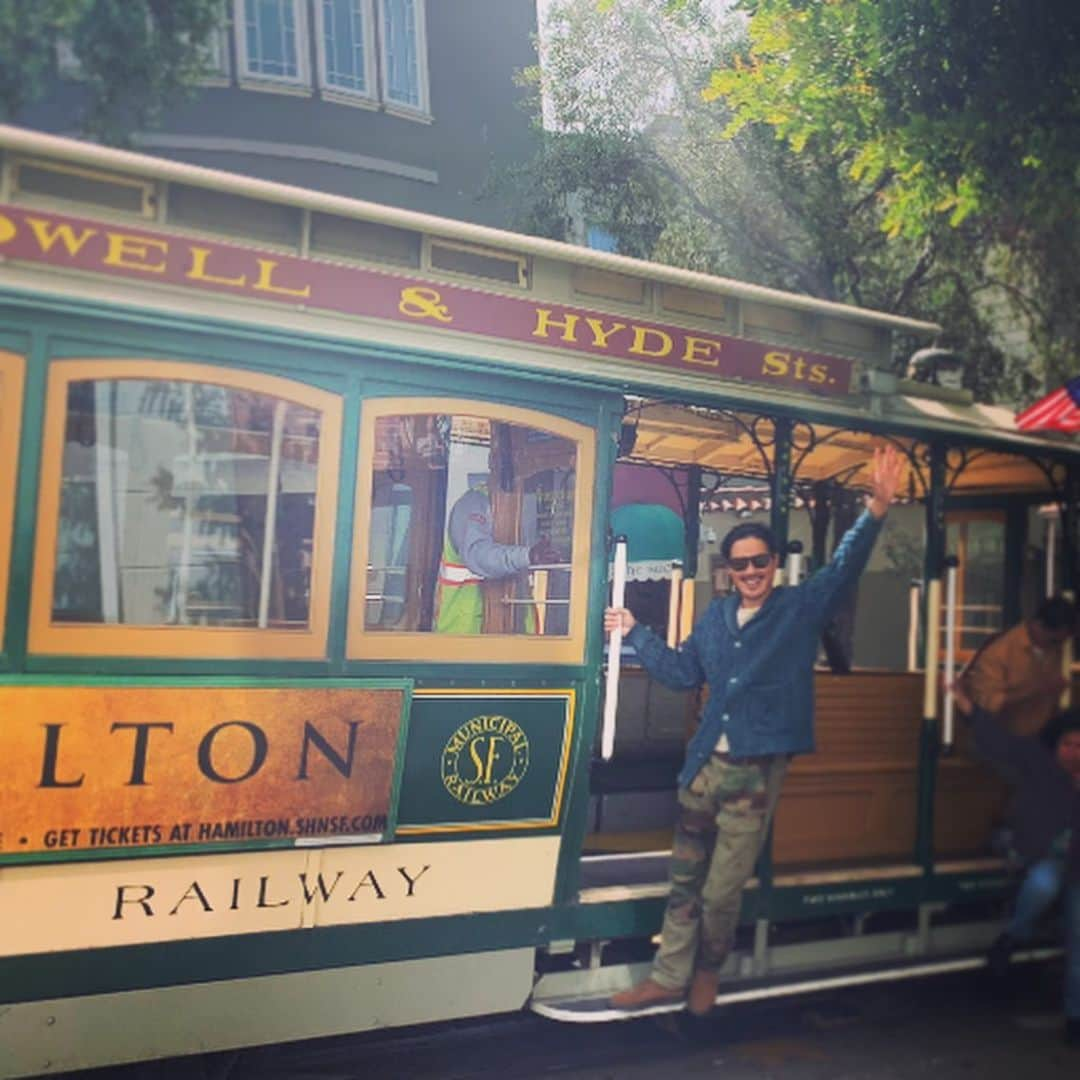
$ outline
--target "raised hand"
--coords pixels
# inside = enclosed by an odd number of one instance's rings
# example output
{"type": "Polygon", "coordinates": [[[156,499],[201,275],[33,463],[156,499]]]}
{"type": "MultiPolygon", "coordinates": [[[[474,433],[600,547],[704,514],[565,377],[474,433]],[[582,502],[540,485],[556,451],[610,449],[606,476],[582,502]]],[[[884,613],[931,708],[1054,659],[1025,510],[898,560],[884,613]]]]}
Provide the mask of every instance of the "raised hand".
{"type": "Polygon", "coordinates": [[[875,517],[882,518],[887,514],[889,507],[899,487],[903,471],[903,460],[894,446],[888,445],[875,448],[872,466],[871,487],[871,496],[867,507],[875,517]]]}

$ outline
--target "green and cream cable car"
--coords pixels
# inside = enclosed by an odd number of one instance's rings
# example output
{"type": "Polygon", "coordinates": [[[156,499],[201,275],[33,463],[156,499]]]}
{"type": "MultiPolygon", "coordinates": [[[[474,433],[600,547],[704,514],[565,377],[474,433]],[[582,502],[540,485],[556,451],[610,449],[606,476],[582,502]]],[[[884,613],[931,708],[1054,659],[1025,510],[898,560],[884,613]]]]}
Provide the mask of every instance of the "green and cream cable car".
{"type": "Polygon", "coordinates": [[[964,390],[893,376],[892,356],[931,344],[936,326],[615,256],[8,128],[0,128],[0,737],[5,765],[0,797],[0,1070],[2,1078],[520,1009],[592,1020],[648,959],[664,901],[676,771],[700,702],[650,683],[629,654],[606,657],[601,627],[613,557],[630,607],[676,642],[726,580],[716,541],[738,519],[767,519],[792,551],[791,578],[823,562],[856,508],[872,446],[889,440],[906,454],[909,477],[855,600],[830,629],[818,678],[818,751],[793,765],[720,993],[721,1002],[975,965],[997,928],[1010,877],[992,845],[1002,789],[968,756],[937,678],[1050,591],[1072,587],[1080,454],[1074,442],[1017,433],[1009,411],[974,404],[964,390]]]}

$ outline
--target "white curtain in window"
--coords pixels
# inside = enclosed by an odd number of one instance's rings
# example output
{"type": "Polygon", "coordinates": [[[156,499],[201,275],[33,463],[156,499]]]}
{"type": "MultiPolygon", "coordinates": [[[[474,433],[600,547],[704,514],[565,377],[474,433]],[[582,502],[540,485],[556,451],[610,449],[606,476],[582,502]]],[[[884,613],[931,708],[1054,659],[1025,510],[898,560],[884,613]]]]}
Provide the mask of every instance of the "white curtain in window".
{"type": "Polygon", "coordinates": [[[322,0],[322,28],[326,83],[331,86],[362,94],[369,93],[366,59],[367,33],[365,16],[366,0],[322,0]]]}
{"type": "Polygon", "coordinates": [[[418,61],[419,43],[416,6],[417,0],[382,0],[383,15],[386,97],[388,101],[416,108],[422,107],[418,61]]]}
{"type": "Polygon", "coordinates": [[[294,0],[245,0],[245,28],[246,66],[250,74],[282,79],[298,79],[300,74],[299,50],[294,0]]]}

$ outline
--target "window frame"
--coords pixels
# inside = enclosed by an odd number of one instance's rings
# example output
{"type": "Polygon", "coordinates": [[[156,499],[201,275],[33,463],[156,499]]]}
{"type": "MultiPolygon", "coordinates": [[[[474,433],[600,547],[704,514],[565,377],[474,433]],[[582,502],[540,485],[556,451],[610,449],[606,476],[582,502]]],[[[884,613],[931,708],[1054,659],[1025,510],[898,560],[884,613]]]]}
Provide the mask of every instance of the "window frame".
{"type": "Polygon", "coordinates": [[[212,31],[205,44],[204,50],[206,65],[204,72],[197,80],[199,85],[212,87],[227,86],[231,85],[230,30],[228,24],[223,24],[212,31]],[[215,48],[220,62],[216,66],[212,64],[215,48]]]}
{"type": "MultiPolygon", "coordinates": [[[[85,208],[88,204],[74,196],[70,197],[47,194],[25,189],[21,182],[22,169],[31,169],[100,182],[108,185],[130,189],[139,193],[140,209],[135,211],[109,207],[108,213],[122,215],[136,214],[141,218],[155,221],[159,188],[154,180],[146,180],[44,158],[13,156],[11,160],[11,180],[10,197],[11,201],[58,207],[68,212],[73,204],[85,208]]],[[[98,210],[104,209],[97,204],[91,204],[98,210]]]]}
{"type": "Polygon", "coordinates": [[[390,397],[365,400],[362,409],[354,524],[352,570],[349,585],[349,622],[346,644],[346,660],[413,660],[422,655],[426,661],[462,664],[580,664],[584,662],[588,609],[589,568],[591,564],[592,496],[595,483],[597,432],[591,427],[556,415],[482,399],[435,397],[390,397]],[[573,537],[569,630],[566,636],[541,637],[518,634],[453,635],[436,631],[374,631],[364,627],[367,591],[376,422],[390,416],[453,414],[505,421],[543,431],[573,441],[576,450],[573,537]]]}
{"type": "Polygon", "coordinates": [[[419,103],[415,105],[394,100],[389,95],[389,59],[387,49],[387,24],[385,0],[377,0],[378,30],[378,63],[379,94],[382,106],[387,113],[414,119],[431,119],[427,40],[426,31],[426,0],[409,0],[413,7],[416,24],[416,48],[415,57],[417,69],[419,103]]]}
{"type": "Polygon", "coordinates": [[[372,0],[359,0],[362,11],[362,18],[365,36],[364,40],[365,88],[363,92],[331,83],[327,71],[327,54],[325,46],[325,18],[323,12],[323,0],[314,0],[314,24],[317,77],[320,94],[326,100],[365,107],[378,108],[380,103],[379,92],[380,79],[375,40],[376,19],[372,0]]]}
{"type": "Polygon", "coordinates": [[[24,404],[25,370],[26,363],[24,355],[0,349],[0,653],[3,653],[12,549],[22,415],[24,404]]]}
{"type": "MultiPolygon", "coordinates": [[[[989,508],[970,510],[947,510],[945,516],[945,533],[947,538],[949,526],[957,527],[957,544],[955,554],[958,560],[957,571],[956,614],[957,618],[956,637],[956,657],[958,664],[968,663],[990,638],[1008,629],[1005,618],[1008,605],[1006,567],[1007,551],[1004,547],[1008,526],[1006,510],[989,508]],[[1000,580],[1002,599],[1002,605],[983,606],[981,610],[996,610],[1001,622],[997,628],[967,626],[964,616],[969,609],[966,600],[970,534],[969,527],[974,524],[990,524],[1001,527],[1003,547],[1000,580]],[[970,636],[978,637],[978,643],[973,647],[964,642],[970,636]]],[[[943,651],[948,625],[947,606],[943,600],[940,615],[940,631],[943,651]]]]}
{"type": "Polygon", "coordinates": [[[39,656],[59,655],[140,658],[259,660],[272,659],[325,660],[329,655],[330,606],[340,474],[340,457],[344,403],[342,395],[283,377],[241,368],[147,357],[138,359],[56,359],[49,364],[41,455],[29,629],[29,653],[39,656]],[[52,614],[68,389],[72,381],[120,379],[195,382],[265,394],[319,411],[322,417],[312,539],[311,601],[306,629],[245,628],[148,624],[53,623],[52,614]]]}
{"type": "Polygon", "coordinates": [[[233,0],[233,7],[238,85],[244,88],[308,95],[312,93],[310,66],[310,50],[306,0],[287,0],[293,7],[296,30],[297,76],[279,76],[249,70],[246,30],[246,0],[233,0]]]}

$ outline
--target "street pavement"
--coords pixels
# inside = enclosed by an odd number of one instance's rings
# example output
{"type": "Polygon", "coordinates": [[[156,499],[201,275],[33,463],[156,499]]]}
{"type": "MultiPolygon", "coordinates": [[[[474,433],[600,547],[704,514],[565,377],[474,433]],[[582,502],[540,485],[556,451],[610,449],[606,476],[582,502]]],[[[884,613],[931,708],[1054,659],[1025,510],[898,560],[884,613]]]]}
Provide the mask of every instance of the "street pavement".
{"type": "Polygon", "coordinates": [[[534,1080],[666,1080],[671,1077],[723,1077],[735,1080],[905,1080],[909,1078],[997,1080],[1079,1080],[1080,1048],[1065,1047],[1060,1011],[1060,963],[1020,969],[1008,988],[991,987],[984,972],[839,990],[819,995],[734,1006],[698,1022],[683,1014],[597,1025],[564,1025],[527,1014],[270,1047],[128,1067],[67,1074],[70,1080],[440,1080],[534,1080]]]}

